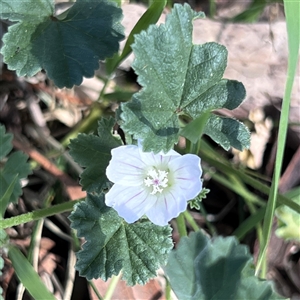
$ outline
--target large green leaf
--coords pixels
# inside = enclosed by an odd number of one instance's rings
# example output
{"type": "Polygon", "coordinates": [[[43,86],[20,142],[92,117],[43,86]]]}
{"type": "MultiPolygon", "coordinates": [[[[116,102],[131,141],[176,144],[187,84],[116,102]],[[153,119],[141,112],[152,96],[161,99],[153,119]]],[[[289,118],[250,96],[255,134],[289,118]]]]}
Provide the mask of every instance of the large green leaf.
{"type": "Polygon", "coordinates": [[[116,138],[112,135],[112,128],[115,122],[111,117],[110,119],[102,119],[98,124],[98,136],[94,135],[79,134],[76,139],[71,140],[69,147],[70,147],[70,154],[77,163],[86,168],[81,175],[81,179],[80,184],[82,185],[83,189],[89,192],[93,192],[100,193],[103,188],[107,187],[108,180],[106,176],[106,169],[111,158],[111,151],[112,149],[121,145],[121,141],[116,138]]]}
{"type": "Polygon", "coordinates": [[[106,280],[113,275],[117,275],[122,269],[122,275],[129,285],[144,284],[151,278],[155,276],[158,268],[165,263],[167,256],[173,245],[171,238],[171,228],[168,226],[163,227],[155,225],[147,220],[143,219],[136,223],[132,224],[128,224],[120,217],[114,209],[106,206],[104,202],[104,194],[96,195],[88,194],[86,201],[78,203],[70,217],[72,228],[76,229],[79,237],[84,237],[86,241],[83,245],[83,249],[76,254],[78,259],[76,267],[81,276],[87,277],[87,279],[98,278],[106,280]]]}
{"type": "MultiPolygon", "coordinates": [[[[135,56],[133,67],[138,76],[138,82],[144,87],[141,91],[135,94],[131,101],[122,105],[121,119],[123,120],[122,128],[136,138],[142,139],[144,150],[157,152],[170,150],[178,140],[179,134],[179,125],[178,118],[182,113],[194,118],[218,108],[233,109],[240,105],[245,97],[245,89],[240,82],[222,79],[227,61],[227,51],[225,47],[215,43],[208,43],[201,45],[192,44],[193,19],[204,17],[203,13],[197,13],[192,10],[189,5],[183,5],[175,5],[172,11],[168,16],[165,24],[159,26],[151,25],[148,29],[135,36],[135,42],[132,46],[135,56]]],[[[233,120],[236,129],[243,125],[233,120]]],[[[223,146],[223,141],[215,140],[223,146]]],[[[243,144],[242,148],[250,146],[247,144],[243,144]]],[[[226,132],[221,132],[226,135],[226,132]]]]}
{"type": "Polygon", "coordinates": [[[188,237],[182,238],[176,250],[171,252],[169,256],[166,268],[166,273],[170,280],[171,286],[179,299],[204,300],[215,299],[213,300],[234,299],[254,299],[258,300],[279,299],[284,299],[273,292],[271,283],[267,281],[260,281],[254,274],[254,269],[252,263],[252,258],[246,246],[238,244],[237,240],[233,237],[224,238],[220,237],[211,240],[201,232],[193,233],[188,237]]]}
{"type": "Polygon", "coordinates": [[[71,87],[75,84],[80,85],[83,77],[92,77],[95,70],[99,68],[99,61],[111,56],[119,50],[119,41],[124,38],[123,33],[123,28],[120,22],[122,18],[122,10],[113,3],[107,0],[79,0],[66,12],[60,16],[54,16],[54,1],[47,0],[43,1],[29,0],[25,1],[9,0],[1,0],[1,17],[20,22],[9,27],[8,33],[3,36],[4,47],[0,50],[4,57],[4,61],[8,64],[9,69],[16,70],[19,76],[32,76],[43,68],[58,87],[71,87]]]}

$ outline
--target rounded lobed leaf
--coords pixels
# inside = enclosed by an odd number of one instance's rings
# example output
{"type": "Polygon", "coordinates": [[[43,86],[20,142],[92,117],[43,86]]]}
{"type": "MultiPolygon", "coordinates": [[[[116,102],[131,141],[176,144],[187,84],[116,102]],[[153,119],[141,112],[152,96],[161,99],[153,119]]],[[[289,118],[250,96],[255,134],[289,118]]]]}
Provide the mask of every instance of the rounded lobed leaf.
{"type": "Polygon", "coordinates": [[[170,253],[167,264],[165,268],[167,276],[169,277],[172,288],[179,299],[202,300],[245,299],[254,299],[258,300],[279,299],[284,299],[274,292],[271,282],[267,281],[262,281],[254,275],[254,269],[252,263],[252,258],[246,246],[238,244],[238,241],[233,237],[217,237],[212,240],[202,232],[197,232],[181,239],[177,249],[170,253]]]}
{"type": "Polygon", "coordinates": [[[168,226],[163,227],[157,226],[144,219],[134,224],[128,224],[121,218],[120,218],[115,210],[106,206],[104,202],[104,194],[96,195],[88,194],[86,201],[81,202],[77,204],[70,217],[71,223],[71,227],[77,231],[79,237],[84,237],[86,241],[82,247],[83,249],[77,253],[77,259],[76,268],[80,274],[88,279],[99,278],[106,280],[113,275],[117,275],[122,270],[123,278],[130,285],[141,284],[145,284],[149,279],[154,277],[158,268],[166,262],[167,256],[173,245],[171,238],[171,228],[168,226]]]}

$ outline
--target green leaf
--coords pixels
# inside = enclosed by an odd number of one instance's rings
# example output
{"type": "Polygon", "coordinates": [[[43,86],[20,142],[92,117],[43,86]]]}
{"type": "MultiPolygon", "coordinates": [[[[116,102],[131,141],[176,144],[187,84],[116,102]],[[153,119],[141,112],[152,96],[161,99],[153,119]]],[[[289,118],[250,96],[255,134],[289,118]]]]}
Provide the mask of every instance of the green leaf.
{"type": "Polygon", "coordinates": [[[207,122],[210,116],[210,114],[211,113],[207,112],[203,114],[202,114],[189,123],[180,131],[180,135],[187,138],[188,139],[194,144],[196,144],[199,139],[200,139],[202,135],[207,122]]]}
{"type": "MultiPolygon", "coordinates": [[[[300,214],[296,212],[287,206],[285,205],[281,205],[275,210],[275,214],[278,220],[277,222],[278,226],[277,230],[275,232],[277,236],[282,238],[286,240],[295,240],[299,242],[300,242],[300,214]]],[[[299,191],[299,187],[297,190],[296,188],[297,194],[290,200],[292,200],[300,205],[300,200],[299,191]]]]}
{"type": "Polygon", "coordinates": [[[212,299],[216,300],[220,299],[265,299],[283,299],[273,291],[271,283],[267,281],[260,281],[254,274],[254,269],[252,263],[252,258],[246,246],[238,244],[237,240],[233,237],[224,238],[220,237],[210,240],[203,232],[192,233],[189,237],[182,238],[176,250],[170,253],[166,268],[166,273],[170,280],[171,285],[175,293],[179,299],[207,300],[212,299]]]}
{"type": "Polygon", "coordinates": [[[204,17],[203,13],[195,13],[187,3],[183,6],[175,4],[173,10],[168,16],[165,24],[159,26],[151,25],[148,29],[135,36],[135,42],[132,46],[135,56],[133,67],[138,76],[138,82],[143,86],[142,90],[134,95],[132,101],[122,104],[121,120],[123,120],[122,127],[126,132],[132,134],[137,139],[142,139],[144,151],[158,152],[162,150],[167,153],[179,139],[179,122],[178,117],[182,114],[186,114],[195,119],[206,113],[219,108],[233,109],[240,105],[245,97],[245,89],[240,82],[222,79],[227,64],[227,51],[225,47],[215,43],[208,43],[201,45],[192,44],[193,19],[204,17]]]}
{"type": "Polygon", "coordinates": [[[0,161],[11,151],[13,147],[12,144],[13,135],[8,133],[6,133],[5,128],[4,126],[0,124],[0,142],[1,140],[0,147],[0,161]]]}
{"type": "Polygon", "coordinates": [[[224,118],[215,115],[211,115],[205,128],[204,133],[211,137],[214,141],[222,146],[225,150],[229,150],[230,146],[231,146],[241,151],[245,148],[248,148],[250,143],[250,134],[248,128],[242,123],[234,119],[228,118],[224,118]]]}
{"type": "Polygon", "coordinates": [[[12,21],[20,21],[31,22],[35,23],[40,21],[46,18],[50,15],[54,13],[54,0],[45,0],[37,2],[36,0],[28,0],[24,1],[12,0],[1,0],[0,5],[1,3],[0,19],[8,19],[12,21]]]}
{"type": "Polygon", "coordinates": [[[209,189],[205,188],[203,188],[200,193],[197,197],[189,201],[188,202],[189,205],[191,209],[193,209],[200,210],[201,208],[201,203],[203,199],[206,199],[207,195],[210,191],[209,189]]]}
{"type": "Polygon", "coordinates": [[[107,0],[79,0],[66,12],[59,16],[54,16],[54,2],[49,0],[44,3],[36,0],[20,1],[13,1],[13,5],[9,5],[12,1],[2,0],[3,4],[2,17],[19,22],[9,27],[8,33],[3,36],[4,47],[0,50],[10,70],[16,70],[18,76],[32,76],[43,68],[58,87],[66,87],[70,88],[74,85],[80,85],[83,77],[94,77],[94,71],[99,68],[99,61],[111,56],[119,50],[119,41],[124,38],[123,27],[120,23],[122,16],[122,10],[113,3],[107,0]],[[27,9],[33,6],[33,10],[27,9]]]}
{"type": "Polygon", "coordinates": [[[9,157],[2,170],[0,170],[0,184],[1,188],[0,195],[0,199],[2,198],[3,194],[14,180],[17,174],[17,181],[14,187],[13,192],[8,202],[17,202],[18,198],[22,193],[22,188],[20,180],[26,178],[31,172],[30,164],[27,162],[28,156],[18,150],[17,152],[12,153],[9,157]]]}
{"type": "Polygon", "coordinates": [[[14,245],[10,245],[8,255],[11,261],[14,268],[16,274],[19,279],[34,299],[45,299],[54,300],[56,299],[45,286],[42,282],[39,276],[33,268],[26,258],[18,248],[14,245]]]}
{"type": "Polygon", "coordinates": [[[81,276],[85,276],[88,279],[97,278],[101,278],[105,281],[113,275],[117,275],[122,269],[122,275],[129,285],[144,284],[151,278],[155,276],[158,268],[165,263],[167,256],[173,245],[171,238],[171,228],[168,226],[161,227],[156,225],[145,219],[133,224],[128,224],[121,218],[120,218],[115,210],[105,205],[104,200],[104,194],[96,195],[88,194],[86,201],[78,203],[70,217],[71,223],[71,227],[78,231],[78,237],[84,237],[87,243],[83,244],[83,249],[76,254],[78,259],[76,267],[81,276]]]}
{"type": "MultiPolygon", "coordinates": [[[[0,209],[0,214],[1,216],[4,212],[8,203],[17,201],[19,196],[22,194],[22,188],[20,180],[26,178],[31,172],[30,166],[27,161],[29,157],[22,152],[18,151],[9,155],[7,159],[4,164],[4,168],[0,168],[0,201],[2,209],[0,209]]],[[[0,126],[0,138],[1,142],[3,141],[0,146],[0,156],[2,159],[7,156],[12,149],[12,135],[5,133],[5,129],[4,126],[0,126]]]]}
{"type": "Polygon", "coordinates": [[[0,173],[0,185],[1,189],[0,196],[0,218],[1,220],[4,216],[4,214],[8,204],[12,201],[11,200],[13,194],[14,188],[17,182],[18,178],[18,174],[16,174],[12,181],[11,181],[7,187],[5,186],[4,182],[5,178],[3,176],[1,172],[0,173]],[[2,194],[3,192],[3,196],[2,194]]]}
{"type": "Polygon", "coordinates": [[[94,135],[79,134],[76,139],[71,140],[69,147],[70,147],[70,154],[77,163],[86,168],[81,175],[81,179],[80,184],[82,185],[83,189],[89,192],[101,193],[102,189],[107,187],[108,180],[106,176],[106,169],[111,158],[111,151],[112,149],[121,145],[121,141],[112,136],[112,128],[115,122],[111,117],[110,119],[102,119],[98,124],[98,136],[94,135]]]}

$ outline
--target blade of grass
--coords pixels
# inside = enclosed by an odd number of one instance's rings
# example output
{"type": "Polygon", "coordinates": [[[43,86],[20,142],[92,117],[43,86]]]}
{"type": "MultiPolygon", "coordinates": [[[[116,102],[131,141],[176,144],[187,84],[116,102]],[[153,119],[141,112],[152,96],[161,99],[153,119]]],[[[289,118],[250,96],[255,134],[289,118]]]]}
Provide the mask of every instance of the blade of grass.
{"type": "Polygon", "coordinates": [[[287,75],[284,98],[283,97],[282,109],[280,119],[278,137],[278,146],[276,156],[273,178],[268,201],[263,226],[263,243],[260,248],[256,269],[256,275],[258,275],[265,280],[266,277],[266,252],[270,238],[276,204],[276,200],[278,193],[278,187],[282,165],[288,125],[288,121],[290,102],[293,85],[297,67],[299,50],[300,32],[300,23],[299,19],[300,11],[300,2],[296,0],[297,1],[284,0],[284,4],[286,16],[288,39],[288,45],[289,51],[287,75]]]}
{"type": "Polygon", "coordinates": [[[40,278],[26,258],[18,248],[12,245],[11,244],[8,251],[8,255],[11,261],[17,276],[22,283],[34,299],[45,299],[54,300],[56,299],[49,291],[42,282],[40,278]]]}
{"type": "Polygon", "coordinates": [[[112,58],[106,60],[106,70],[108,74],[112,74],[119,65],[132,51],[131,46],[134,41],[134,35],[139,33],[143,30],[146,30],[151,24],[155,24],[158,20],[164,9],[167,3],[167,0],[154,0],[152,4],[142,16],[132,30],[129,35],[125,45],[122,52],[120,56],[116,55],[112,58]]]}

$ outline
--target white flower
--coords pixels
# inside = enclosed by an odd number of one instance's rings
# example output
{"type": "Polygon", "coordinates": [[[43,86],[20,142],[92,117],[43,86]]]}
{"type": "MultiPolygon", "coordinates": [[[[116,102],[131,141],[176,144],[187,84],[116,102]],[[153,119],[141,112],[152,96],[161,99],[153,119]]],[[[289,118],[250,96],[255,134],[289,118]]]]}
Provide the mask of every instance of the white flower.
{"type": "Polygon", "coordinates": [[[192,154],[181,155],[172,149],[166,154],[163,153],[155,154],[151,152],[143,152],[140,146],[128,145],[126,146],[121,146],[112,150],[112,158],[106,171],[107,178],[115,184],[105,196],[106,205],[114,208],[118,213],[122,217],[129,223],[133,223],[145,214],[154,224],[163,226],[167,224],[172,218],[176,217],[182,212],[186,210],[188,200],[195,198],[200,192],[202,188],[200,158],[192,154]]]}

